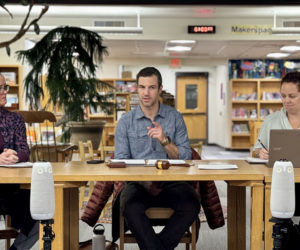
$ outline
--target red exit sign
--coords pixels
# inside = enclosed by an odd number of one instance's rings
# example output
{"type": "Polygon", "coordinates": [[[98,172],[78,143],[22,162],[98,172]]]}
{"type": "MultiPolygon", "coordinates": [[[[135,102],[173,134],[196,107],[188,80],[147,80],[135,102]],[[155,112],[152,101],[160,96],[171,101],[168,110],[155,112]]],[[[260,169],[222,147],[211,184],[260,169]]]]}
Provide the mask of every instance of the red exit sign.
{"type": "Polygon", "coordinates": [[[189,25],[188,28],[188,33],[192,33],[207,34],[211,34],[216,32],[216,26],[210,25],[189,25]]]}

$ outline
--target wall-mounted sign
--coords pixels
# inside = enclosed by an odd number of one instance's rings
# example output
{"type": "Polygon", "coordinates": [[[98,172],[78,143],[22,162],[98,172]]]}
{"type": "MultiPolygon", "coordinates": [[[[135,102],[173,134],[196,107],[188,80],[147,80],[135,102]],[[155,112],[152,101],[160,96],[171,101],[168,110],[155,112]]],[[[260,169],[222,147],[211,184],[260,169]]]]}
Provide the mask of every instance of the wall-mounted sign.
{"type": "Polygon", "coordinates": [[[244,35],[268,35],[272,34],[271,28],[272,30],[272,25],[232,25],[231,28],[231,34],[244,35]]]}
{"type": "Polygon", "coordinates": [[[189,33],[193,34],[192,33],[196,34],[194,33],[203,34],[211,34],[216,32],[216,26],[212,25],[189,25],[188,28],[188,33],[189,33]]]}

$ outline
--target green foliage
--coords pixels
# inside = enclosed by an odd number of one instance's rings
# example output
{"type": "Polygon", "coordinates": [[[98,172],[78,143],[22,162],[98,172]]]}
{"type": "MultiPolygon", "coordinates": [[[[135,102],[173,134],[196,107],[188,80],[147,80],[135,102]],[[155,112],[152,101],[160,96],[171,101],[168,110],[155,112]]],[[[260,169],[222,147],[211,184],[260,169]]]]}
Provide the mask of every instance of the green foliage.
{"type": "Polygon", "coordinates": [[[66,26],[53,29],[46,34],[31,50],[17,51],[18,59],[22,61],[26,60],[32,67],[24,81],[24,85],[26,98],[33,109],[38,109],[40,101],[40,97],[44,97],[41,80],[41,76],[45,67],[48,69],[45,85],[49,91],[50,101],[53,105],[57,105],[63,109],[65,113],[65,120],[70,121],[84,121],[84,108],[88,105],[95,106],[100,105],[106,110],[110,104],[106,101],[106,97],[97,92],[110,87],[110,85],[95,78],[97,66],[95,63],[101,64],[104,55],[108,54],[106,48],[102,44],[102,38],[97,33],[77,27],[70,27],[66,26]]]}

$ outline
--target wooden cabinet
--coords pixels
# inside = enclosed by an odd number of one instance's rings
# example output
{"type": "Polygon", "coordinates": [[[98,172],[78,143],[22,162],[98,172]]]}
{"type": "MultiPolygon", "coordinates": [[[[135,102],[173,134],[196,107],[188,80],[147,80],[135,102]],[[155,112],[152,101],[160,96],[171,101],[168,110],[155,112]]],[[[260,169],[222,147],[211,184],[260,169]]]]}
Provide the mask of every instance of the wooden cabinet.
{"type": "Polygon", "coordinates": [[[0,65],[0,72],[5,78],[6,79],[6,83],[10,86],[9,90],[7,94],[7,101],[6,108],[9,110],[21,110],[22,108],[22,83],[21,66],[17,65],[0,65]]]}
{"type": "Polygon", "coordinates": [[[280,97],[280,79],[233,79],[231,82],[231,119],[232,125],[230,133],[231,135],[231,149],[250,149],[251,141],[249,122],[252,121],[261,121],[269,114],[280,109],[282,105],[280,97]]]}

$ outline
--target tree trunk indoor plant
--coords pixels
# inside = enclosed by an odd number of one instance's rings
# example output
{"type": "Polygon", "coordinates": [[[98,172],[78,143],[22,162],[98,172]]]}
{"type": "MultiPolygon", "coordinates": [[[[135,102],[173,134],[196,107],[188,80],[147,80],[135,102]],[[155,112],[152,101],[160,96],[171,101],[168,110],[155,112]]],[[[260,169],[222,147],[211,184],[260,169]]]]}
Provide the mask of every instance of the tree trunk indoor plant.
{"type": "MultiPolygon", "coordinates": [[[[77,131],[80,124],[88,129],[88,123],[85,119],[84,113],[84,109],[89,106],[94,107],[100,106],[103,111],[108,112],[109,108],[112,104],[107,101],[107,96],[99,92],[112,86],[95,78],[96,69],[101,63],[104,55],[108,54],[106,48],[102,44],[102,38],[97,33],[77,27],[71,27],[65,26],[56,28],[50,31],[31,49],[17,52],[18,58],[22,62],[27,61],[32,68],[29,72],[24,80],[24,85],[25,95],[32,109],[39,109],[41,98],[44,98],[44,92],[42,86],[42,80],[43,69],[47,67],[45,86],[49,93],[49,99],[48,104],[53,104],[53,107],[57,106],[63,110],[64,115],[61,121],[65,133],[63,138],[67,140],[73,132],[65,128],[65,124],[68,127],[74,127],[77,131]]],[[[97,138],[100,143],[102,129],[105,123],[100,121],[101,128],[101,132],[99,136],[92,135],[97,138]]],[[[71,139],[71,142],[77,142],[78,139],[71,139]]],[[[95,128],[95,121],[90,121],[95,128]]]]}

